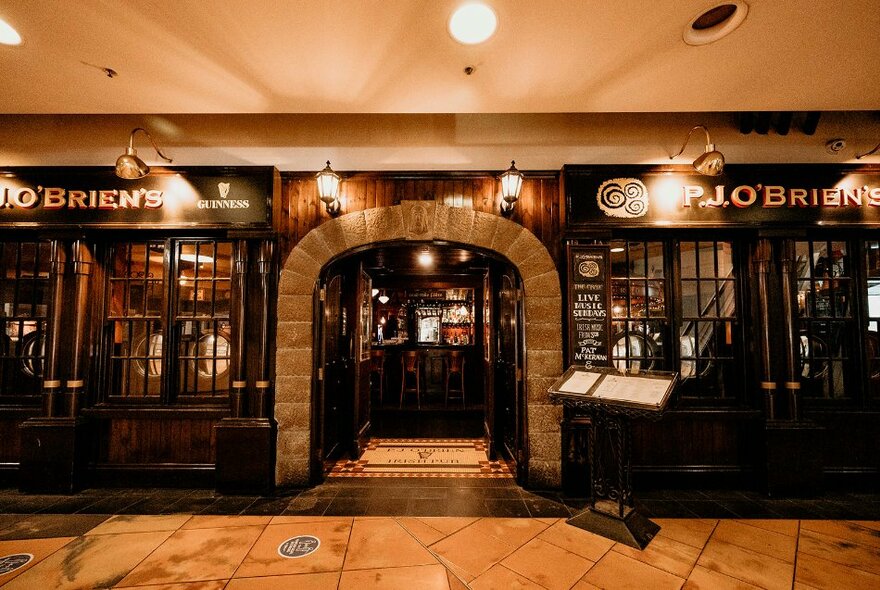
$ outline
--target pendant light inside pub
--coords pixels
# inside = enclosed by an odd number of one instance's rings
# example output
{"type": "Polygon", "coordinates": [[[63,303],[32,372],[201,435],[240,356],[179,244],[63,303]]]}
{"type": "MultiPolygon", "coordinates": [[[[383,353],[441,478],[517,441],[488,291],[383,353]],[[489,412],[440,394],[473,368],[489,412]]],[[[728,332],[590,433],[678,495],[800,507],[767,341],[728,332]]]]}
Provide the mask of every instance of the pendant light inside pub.
{"type": "Polygon", "coordinates": [[[137,152],[133,146],[133,140],[136,132],[141,131],[146,135],[159,156],[167,162],[172,163],[172,159],[164,155],[148,131],[143,128],[139,127],[132,130],[130,134],[129,145],[124,154],[120,155],[117,159],[115,166],[115,172],[118,177],[123,179],[134,180],[145,177],[150,172],[150,168],[142,159],[137,156],[137,152]]]}
{"type": "Polygon", "coordinates": [[[697,125],[690,130],[680,150],[669,159],[673,159],[682,154],[690,139],[694,131],[698,129],[702,129],[706,136],[706,144],[704,153],[694,160],[693,165],[694,169],[702,175],[711,176],[717,176],[721,174],[725,164],[725,160],[723,154],[715,149],[715,145],[711,141],[708,130],[704,125],[697,125]]]}

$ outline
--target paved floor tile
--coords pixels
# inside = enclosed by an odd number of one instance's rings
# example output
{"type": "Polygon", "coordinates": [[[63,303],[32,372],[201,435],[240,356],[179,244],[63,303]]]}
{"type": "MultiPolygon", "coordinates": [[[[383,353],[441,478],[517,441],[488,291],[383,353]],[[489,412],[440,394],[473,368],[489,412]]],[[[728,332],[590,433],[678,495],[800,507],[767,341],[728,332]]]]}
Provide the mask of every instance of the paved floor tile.
{"type": "Polygon", "coordinates": [[[469,585],[472,590],[543,590],[543,587],[516,573],[501,564],[498,564],[489,569],[474,580],[469,585]]]}
{"type": "Polygon", "coordinates": [[[301,590],[336,590],[339,584],[340,572],[326,572],[321,573],[245,578],[237,578],[230,580],[224,590],[288,590],[292,589],[301,590]]]}
{"type": "Polygon", "coordinates": [[[711,519],[668,519],[654,518],[653,521],[661,527],[658,536],[667,537],[694,547],[701,549],[704,547],[719,520],[711,519]]]}
{"type": "Polygon", "coordinates": [[[724,542],[711,539],[698,560],[698,565],[761,587],[771,590],[790,590],[794,566],[790,563],[757,552],[724,542]]]}
{"type": "Polygon", "coordinates": [[[110,518],[85,533],[87,535],[112,534],[164,531],[175,531],[185,524],[192,516],[185,514],[176,514],[174,515],[118,515],[110,518]]]}
{"type": "Polygon", "coordinates": [[[0,541],[0,557],[25,554],[29,554],[33,557],[28,563],[14,570],[0,575],[0,586],[24,573],[65,545],[76,539],[76,537],[60,537],[58,538],[50,538],[15,540],[0,541]]]}
{"type": "Polygon", "coordinates": [[[3,586],[3,590],[28,590],[41,589],[68,590],[88,588],[108,588],[114,586],[139,563],[156,549],[171,535],[171,531],[112,535],[82,536],[72,541],[24,573],[3,586]]]}
{"type": "Polygon", "coordinates": [[[712,535],[712,540],[718,540],[774,557],[788,563],[794,563],[795,554],[798,538],[741,523],[736,521],[721,520],[712,535]]]}
{"type": "Polygon", "coordinates": [[[225,579],[231,578],[243,559],[263,530],[260,526],[213,529],[177,530],[155,551],[125,577],[122,584],[139,585],[225,579]]]}
{"type": "Polygon", "coordinates": [[[343,571],[339,584],[339,590],[363,590],[368,588],[372,590],[450,590],[445,569],[441,564],[378,569],[343,571]]]}
{"type": "Polygon", "coordinates": [[[701,550],[669,538],[656,536],[644,550],[639,550],[617,543],[612,550],[682,578],[687,578],[700,555],[701,550]]]}
{"type": "Polygon", "coordinates": [[[247,554],[234,576],[236,578],[341,571],[350,536],[352,524],[350,520],[330,520],[326,522],[313,522],[272,525],[266,526],[259,538],[247,554]],[[281,544],[289,539],[305,535],[316,537],[320,543],[319,548],[312,553],[300,558],[289,558],[281,556],[278,551],[281,544]]]}
{"type": "Polygon", "coordinates": [[[538,538],[592,561],[596,562],[613,547],[614,541],[605,538],[568,524],[563,520],[559,520],[540,534],[538,538]]]}
{"type": "Polygon", "coordinates": [[[683,586],[683,590],[762,590],[758,587],[714,571],[704,568],[700,566],[696,566],[683,586]]]}
{"type": "Polygon", "coordinates": [[[343,567],[343,571],[359,569],[376,569],[428,565],[437,564],[437,559],[396,521],[390,517],[373,520],[361,520],[356,518],[353,524],[343,567]]]}
{"type": "Polygon", "coordinates": [[[804,553],[799,552],[795,577],[795,582],[819,589],[867,589],[880,588],[880,567],[875,567],[871,572],[845,566],[839,563],[804,553]]]}
{"type": "Polygon", "coordinates": [[[606,590],[643,590],[649,588],[653,590],[679,590],[686,580],[623,555],[614,551],[610,551],[581,579],[585,582],[606,590]]]}
{"type": "Polygon", "coordinates": [[[532,539],[502,561],[502,565],[528,579],[550,590],[567,590],[583,576],[595,563],[540,539],[532,539]]]}

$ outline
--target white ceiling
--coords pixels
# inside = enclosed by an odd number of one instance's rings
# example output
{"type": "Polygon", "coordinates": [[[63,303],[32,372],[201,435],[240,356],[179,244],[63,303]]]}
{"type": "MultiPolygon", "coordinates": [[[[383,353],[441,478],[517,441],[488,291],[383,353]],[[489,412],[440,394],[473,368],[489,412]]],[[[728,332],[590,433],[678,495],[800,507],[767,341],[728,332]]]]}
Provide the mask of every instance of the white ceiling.
{"type": "Polygon", "coordinates": [[[0,0],[0,16],[15,26],[24,38],[23,46],[0,48],[0,165],[101,164],[121,150],[133,125],[149,125],[179,164],[273,164],[282,169],[315,169],[330,157],[340,169],[495,169],[514,156],[526,169],[553,169],[564,163],[661,161],[676,150],[690,124],[706,122],[730,161],[829,161],[821,147],[830,136],[846,137],[853,147],[832,161],[849,158],[880,140],[877,114],[839,111],[880,111],[880,7],[878,0],[749,0],[749,14],[742,26],[724,39],[703,47],[686,46],[680,35],[688,21],[718,0],[487,0],[499,14],[499,31],[487,44],[460,46],[446,32],[446,18],[463,0],[349,0],[245,2],[214,0],[0,0]],[[827,111],[816,136],[740,136],[729,113],[736,111],[812,111],[827,111]],[[114,79],[81,62],[115,69],[114,79]],[[470,77],[462,72],[469,64],[477,69],[470,77]]]}
{"type": "Polygon", "coordinates": [[[18,48],[0,47],[0,69],[3,73],[0,113],[368,113],[635,112],[777,110],[868,110],[880,107],[880,5],[877,0],[749,0],[749,14],[740,28],[714,44],[693,48],[682,41],[682,31],[692,17],[721,0],[487,0],[498,12],[499,28],[495,37],[479,47],[456,44],[445,31],[448,15],[464,0],[273,0],[269,2],[206,0],[0,0],[0,15],[16,27],[26,41],[18,48]],[[112,79],[82,62],[113,68],[120,75],[112,79]],[[469,64],[477,69],[471,77],[462,72],[469,64]]]}

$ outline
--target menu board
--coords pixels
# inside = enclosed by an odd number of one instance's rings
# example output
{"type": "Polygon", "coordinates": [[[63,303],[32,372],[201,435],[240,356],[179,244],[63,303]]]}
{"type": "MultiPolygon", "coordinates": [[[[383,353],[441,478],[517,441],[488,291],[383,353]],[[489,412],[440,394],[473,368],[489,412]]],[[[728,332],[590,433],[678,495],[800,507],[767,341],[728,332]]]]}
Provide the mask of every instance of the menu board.
{"type": "Polygon", "coordinates": [[[570,367],[549,390],[552,397],[562,400],[576,400],[589,403],[615,405],[662,412],[670,397],[678,381],[678,373],[663,371],[622,371],[615,368],[600,367],[588,369],[575,365],[570,367]]]}
{"type": "Polygon", "coordinates": [[[589,368],[597,366],[610,366],[610,290],[609,263],[610,255],[608,246],[589,245],[591,246],[569,245],[567,249],[568,271],[568,365],[579,365],[589,368]]]}

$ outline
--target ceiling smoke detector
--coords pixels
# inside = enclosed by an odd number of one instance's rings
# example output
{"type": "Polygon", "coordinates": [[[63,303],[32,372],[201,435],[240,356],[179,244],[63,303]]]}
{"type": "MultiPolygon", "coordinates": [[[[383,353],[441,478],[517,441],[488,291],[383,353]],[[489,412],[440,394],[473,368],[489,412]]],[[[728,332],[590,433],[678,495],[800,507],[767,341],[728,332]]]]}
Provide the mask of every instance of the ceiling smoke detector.
{"type": "Polygon", "coordinates": [[[688,44],[694,46],[705,45],[716,41],[732,33],[745,19],[748,13],[748,4],[743,0],[725,0],[697,14],[686,26],[683,35],[683,40],[688,44]]]}

